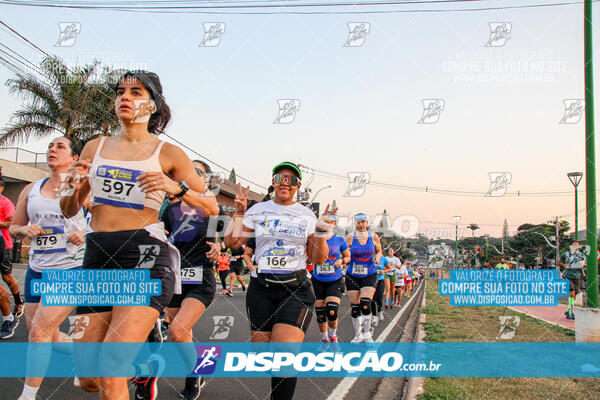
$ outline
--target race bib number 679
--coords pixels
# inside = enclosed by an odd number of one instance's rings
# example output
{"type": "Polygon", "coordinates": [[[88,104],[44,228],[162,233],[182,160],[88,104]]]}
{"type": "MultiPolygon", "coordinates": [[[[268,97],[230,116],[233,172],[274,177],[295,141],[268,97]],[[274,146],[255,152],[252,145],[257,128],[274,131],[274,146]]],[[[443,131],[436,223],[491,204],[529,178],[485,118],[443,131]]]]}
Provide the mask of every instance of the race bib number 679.
{"type": "Polygon", "coordinates": [[[67,238],[64,232],[64,226],[51,226],[49,227],[42,227],[41,233],[33,238],[31,242],[31,247],[34,253],[38,254],[47,253],[52,253],[66,251],[67,243],[67,238]]]}

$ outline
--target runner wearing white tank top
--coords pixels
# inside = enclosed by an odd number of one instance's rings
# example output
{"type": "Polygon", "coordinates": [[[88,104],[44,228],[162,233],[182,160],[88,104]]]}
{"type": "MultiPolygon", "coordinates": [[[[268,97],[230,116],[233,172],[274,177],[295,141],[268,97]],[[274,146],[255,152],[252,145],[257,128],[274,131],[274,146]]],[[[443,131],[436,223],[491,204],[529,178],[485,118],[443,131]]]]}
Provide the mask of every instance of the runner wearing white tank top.
{"type": "MultiPolygon", "coordinates": [[[[71,218],[65,218],[60,209],[58,191],[61,183],[60,174],[66,172],[72,163],[79,158],[80,146],[71,139],[65,137],[58,137],[51,142],[47,151],[48,166],[51,172],[49,177],[28,185],[20,194],[12,224],[9,229],[11,234],[16,237],[25,237],[31,240],[29,255],[29,264],[25,281],[26,322],[29,328],[29,341],[41,343],[46,342],[59,342],[66,343],[73,342],[57,328],[75,307],[69,306],[45,306],[40,303],[40,297],[31,295],[30,283],[32,279],[42,279],[42,270],[76,268],[81,266],[84,246],[83,236],[86,225],[85,218],[81,209],[71,218]]],[[[47,368],[50,360],[50,355],[36,348],[29,347],[27,355],[27,367],[47,368]]],[[[27,377],[20,400],[33,400],[42,382],[43,377],[27,377]]]]}

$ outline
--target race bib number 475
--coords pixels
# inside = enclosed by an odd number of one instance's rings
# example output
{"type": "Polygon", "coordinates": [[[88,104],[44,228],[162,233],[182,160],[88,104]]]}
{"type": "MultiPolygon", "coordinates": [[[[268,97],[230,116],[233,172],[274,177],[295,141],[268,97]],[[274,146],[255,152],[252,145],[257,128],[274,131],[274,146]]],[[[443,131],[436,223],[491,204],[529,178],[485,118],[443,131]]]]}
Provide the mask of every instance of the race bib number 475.
{"type": "Polygon", "coordinates": [[[144,206],[145,194],[141,189],[136,179],[145,172],[141,171],[115,167],[106,165],[102,165],[98,167],[95,179],[99,190],[94,191],[94,202],[119,207],[124,207],[143,210],[144,206]]]}
{"type": "Polygon", "coordinates": [[[64,232],[64,226],[52,226],[50,227],[42,227],[42,232],[38,235],[32,238],[31,245],[32,251],[37,254],[46,253],[52,253],[66,251],[67,243],[67,238],[64,232]]]}
{"type": "Polygon", "coordinates": [[[203,275],[203,267],[189,267],[181,268],[181,284],[201,284],[203,275]]]}

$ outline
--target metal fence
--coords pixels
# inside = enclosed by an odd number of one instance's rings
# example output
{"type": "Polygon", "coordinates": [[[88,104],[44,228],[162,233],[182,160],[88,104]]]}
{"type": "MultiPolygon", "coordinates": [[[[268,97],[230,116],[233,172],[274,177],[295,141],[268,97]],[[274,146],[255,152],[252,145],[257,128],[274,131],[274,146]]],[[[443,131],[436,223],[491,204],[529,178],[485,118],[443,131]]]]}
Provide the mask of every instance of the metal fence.
{"type": "Polygon", "coordinates": [[[38,153],[18,147],[7,147],[3,148],[0,148],[0,158],[19,163],[24,163],[33,164],[33,166],[37,168],[38,164],[42,164],[47,162],[46,153],[38,153]]]}

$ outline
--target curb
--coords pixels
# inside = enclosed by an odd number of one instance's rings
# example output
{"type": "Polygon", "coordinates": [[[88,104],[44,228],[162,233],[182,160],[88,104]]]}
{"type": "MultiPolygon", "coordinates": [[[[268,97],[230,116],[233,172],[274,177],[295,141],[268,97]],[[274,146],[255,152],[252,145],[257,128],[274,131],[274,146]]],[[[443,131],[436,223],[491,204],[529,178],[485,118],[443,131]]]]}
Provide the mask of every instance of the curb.
{"type": "Polygon", "coordinates": [[[546,319],[535,316],[509,306],[507,308],[511,310],[528,316],[542,321],[549,324],[561,327],[561,328],[574,331],[574,329],[567,327],[564,326],[554,322],[546,320],[546,319]]]}
{"type": "MultiPolygon", "coordinates": [[[[407,387],[405,393],[404,400],[416,400],[417,396],[424,393],[424,387],[425,377],[414,377],[412,378],[408,378],[407,387]]],[[[420,314],[419,319],[416,335],[415,342],[424,342],[425,332],[422,326],[426,319],[426,314],[420,314]]],[[[426,281],[424,281],[424,286],[423,288],[424,292],[420,308],[421,310],[426,304],[426,281]]]]}

